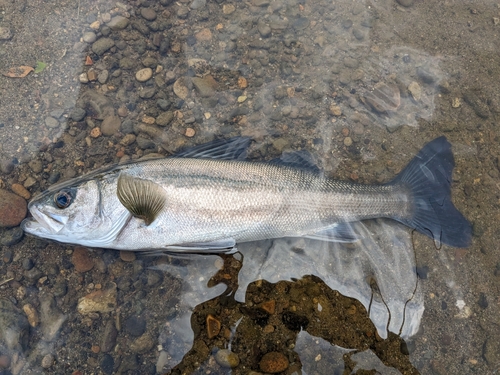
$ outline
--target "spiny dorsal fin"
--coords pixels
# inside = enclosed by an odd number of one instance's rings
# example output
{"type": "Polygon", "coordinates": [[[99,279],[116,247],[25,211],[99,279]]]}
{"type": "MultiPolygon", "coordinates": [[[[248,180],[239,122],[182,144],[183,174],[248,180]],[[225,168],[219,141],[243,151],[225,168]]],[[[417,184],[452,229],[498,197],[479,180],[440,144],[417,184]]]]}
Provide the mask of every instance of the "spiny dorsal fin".
{"type": "Polygon", "coordinates": [[[165,192],[161,186],[151,181],[131,176],[124,173],[120,173],[117,184],[117,194],[118,198],[124,207],[131,212],[133,216],[143,219],[147,225],[150,225],[157,217],[166,205],[166,197],[165,192]]]}
{"type": "Polygon", "coordinates": [[[246,137],[234,137],[229,139],[218,139],[210,142],[186,149],[175,154],[174,157],[191,158],[205,158],[231,160],[244,160],[246,157],[246,152],[251,142],[251,139],[246,137]]]}

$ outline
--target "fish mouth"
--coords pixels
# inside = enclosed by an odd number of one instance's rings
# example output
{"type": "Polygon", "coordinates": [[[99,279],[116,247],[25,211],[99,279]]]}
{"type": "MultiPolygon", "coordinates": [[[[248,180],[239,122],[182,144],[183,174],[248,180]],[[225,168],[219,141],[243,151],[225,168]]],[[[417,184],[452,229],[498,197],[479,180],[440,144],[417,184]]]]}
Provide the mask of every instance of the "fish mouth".
{"type": "Polygon", "coordinates": [[[35,206],[29,207],[32,218],[28,218],[23,220],[21,227],[25,232],[35,234],[43,233],[50,234],[56,234],[61,231],[67,222],[67,218],[57,215],[50,213],[46,214],[42,212],[35,206]]]}

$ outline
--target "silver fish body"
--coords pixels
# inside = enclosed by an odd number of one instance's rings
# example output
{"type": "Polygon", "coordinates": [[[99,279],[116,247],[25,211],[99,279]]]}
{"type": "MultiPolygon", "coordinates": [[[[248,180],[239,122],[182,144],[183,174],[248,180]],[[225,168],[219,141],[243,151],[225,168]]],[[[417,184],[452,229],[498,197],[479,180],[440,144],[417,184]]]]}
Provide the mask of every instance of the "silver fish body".
{"type": "MultiPolygon", "coordinates": [[[[400,177],[386,185],[364,185],[330,179],[318,173],[287,165],[207,158],[174,157],[140,162],[117,167],[56,186],[29,204],[33,219],[23,221],[23,229],[28,233],[66,243],[125,250],[220,251],[234,247],[236,243],[263,239],[319,235],[341,240],[350,237],[341,224],[379,217],[392,218],[431,236],[436,240],[456,246],[466,246],[470,238],[470,225],[453,206],[450,214],[448,206],[445,217],[439,217],[431,200],[426,197],[422,198],[419,189],[428,195],[429,187],[423,186],[421,179],[431,180],[446,192],[440,194],[434,186],[431,191],[440,199],[449,199],[449,182],[442,188],[443,178],[427,167],[423,168],[420,158],[410,164],[400,177]],[[460,234],[445,222],[451,218],[466,232],[460,238],[450,239],[460,234]],[[58,207],[66,204],[68,199],[71,203],[66,207],[58,207]],[[422,208],[428,212],[421,215],[422,208]]],[[[449,165],[445,165],[445,175],[451,173],[449,165]]],[[[452,152],[445,149],[446,156],[452,152]]]]}

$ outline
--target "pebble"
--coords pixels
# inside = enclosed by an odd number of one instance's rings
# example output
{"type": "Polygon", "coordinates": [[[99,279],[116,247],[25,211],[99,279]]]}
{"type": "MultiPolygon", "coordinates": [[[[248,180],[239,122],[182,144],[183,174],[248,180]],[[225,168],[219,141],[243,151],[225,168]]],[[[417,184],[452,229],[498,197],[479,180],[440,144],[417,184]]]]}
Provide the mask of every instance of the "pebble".
{"type": "Polygon", "coordinates": [[[0,369],[6,369],[10,367],[11,362],[11,358],[8,356],[4,354],[3,354],[1,355],[0,356],[0,369]]]}
{"type": "Polygon", "coordinates": [[[90,69],[87,73],[88,80],[92,82],[97,80],[97,73],[94,69],[90,69]]]}
{"type": "Polygon", "coordinates": [[[80,83],[84,83],[84,84],[89,82],[89,80],[86,72],[79,74],[79,79],[80,83]]]}
{"type": "Polygon", "coordinates": [[[116,284],[111,282],[106,289],[102,290],[98,290],[91,293],[83,297],[78,300],[77,310],[84,315],[94,312],[106,313],[114,310],[116,306],[117,302],[117,288],[116,284]]]}
{"type": "Polygon", "coordinates": [[[9,174],[13,171],[15,166],[11,159],[2,159],[0,162],[0,171],[5,174],[9,174]]]}
{"type": "Polygon", "coordinates": [[[82,108],[78,107],[75,107],[70,114],[69,118],[70,117],[73,120],[77,122],[81,121],[85,118],[86,114],[86,110],[82,108]]]}
{"type": "Polygon", "coordinates": [[[401,5],[405,7],[410,7],[412,4],[413,6],[414,0],[397,0],[397,2],[401,5]]]}
{"type": "Polygon", "coordinates": [[[90,137],[95,138],[97,138],[101,136],[102,134],[101,130],[99,129],[101,128],[96,127],[92,129],[90,133],[90,137]]]}
{"type": "Polygon", "coordinates": [[[42,331],[43,335],[43,339],[47,341],[53,341],[57,337],[60,330],[67,318],[67,315],[62,312],[58,307],[55,300],[54,295],[46,293],[40,297],[41,302],[40,307],[40,318],[42,331]]]}
{"type": "Polygon", "coordinates": [[[195,37],[197,41],[202,42],[210,41],[212,38],[212,33],[209,28],[205,28],[195,34],[195,37]]]}
{"type": "Polygon", "coordinates": [[[125,320],[125,324],[124,326],[126,331],[131,335],[135,337],[138,337],[142,335],[146,332],[146,320],[142,317],[134,316],[132,316],[125,320]]]}
{"type": "Polygon", "coordinates": [[[156,13],[153,9],[149,8],[142,8],[140,13],[143,18],[149,21],[153,21],[157,18],[157,14],[156,13]]]}
{"type": "Polygon", "coordinates": [[[45,125],[50,128],[55,128],[59,126],[59,124],[58,120],[57,120],[52,117],[46,117],[45,121],[45,125]]]}
{"type": "Polygon", "coordinates": [[[289,365],[289,361],[284,354],[277,352],[269,352],[264,355],[259,363],[259,366],[262,371],[268,373],[278,373],[283,371],[287,369],[289,365]]]}
{"type": "Polygon", "coordinates": [[[136,136],[133,134],[126,134],[119,143],[123,146],[128,146],[134,143],[136,139],[136,136]]]}
{"type": "Polygon", "coordinates": [[[233,13],[236,9],[236,7],[232,4],[224,4],[222,10],[223,10],[223,14],[228,15],[233,13]]]}
{"type": "Polygon", "coordinates": [[[154,347],[155,343],[153,339],[149,334],[146,333],[139,337],[130,344],[130,349],[132,352],[139,353],[145,353],[149,351],[154,347]]]}
{"type": "Polygon", "coordinates": [[[118,116],[114,115],[110,115],[105,117],[101,125],[101,131],[103,135],[108,136],[114,135],[116,133],[120,130],[121,122],[120,118],[118,116]]]}
{"type": "Polygon", "coordinates": [[[182,78],[177,79],[174,84],[173,86],[173,90],[176,96],[177,96],[182,99],[186,99],[189,93],[189,90],[186,85],[186,81],[184,77],[180,77],[182,78]]]}
{"type": "Polygon", "coordinates": [[[13,227],[15,228],[4,230],[4,231],[0,237],[0,245],[3,246],[12,246],[20,242],[24,235],[24,232],[21,227],[13,227]]]}
{"type": "Polygon", "coordinates": [[[113,39],[107,38],[100,38],[92,44],[92,50],[95,54],[100,55],[104,54],[107,51],[115,45],[113,39]]]}
{"type": "Polygon", "coordinates": [[[149,68],[144,68],[137,71],[135,76],[138,82],[145,82],[149,80],[152,76],[153,75],[153,71],[152,69],[148,67],[149,68]]]}
{"type": "Polygon", "coordinates": [[[335,116],[341,116],[342,114],[341,108],[337,105],[336,104],[332,104],[330,107],[330,113],[335,116]]]}
{"type": "Polygon", "coordinates": [[[94,266],[94,262],[92,258],[88,249],[82,246],[78,246],[74,249],[71,260],[75,268],[75,270],[82,273],[90,271],[94,266]]]}
{"type": "Polygon", "coordinates": [[[118,332],[113,321],[112,320],[108,320],[104,329],[104,332],[102,337],[101,346],[101,351],[104,352],[110,352],[115,347],[117,338],[118,332]]]}
{"type": "Polygon", "coordinates": [[[205,7],[206,5],[206,0],[195,0],[190,4],[190,8],[194,10],[200,9],[205,7]]]}
{"type": "Polygon", "coordinates": [[[147,87],[140,91],[139,92],[139,97],[145,99],[149,99],[153,97],[156,93],[156,88],[154,87],[147,87]]]}
{"type": "Polygon", "coordinates": [[[6,27],[0,27],[0,40],[9,40],[12,38],[13,34],[11,29],[6,27]]]}
{"type": "Polygon", "coordinates": [[[27,213],[27,205],[26,200],[21,197],[17,195],[2,189],[0,189],[0,227],[13,227],[18,226],[25,217],[27,213]]]}
{"type": "Polygon", "coordinates": [[[215,87],[217,87],[217,83],[213,78],[212,76],[208,75],[203,78],[195,77],[192,78],[192,82],[195,88],[200,95],[200,96],[205,97],[210,97],[214,95],[215,93],[215,87]]]}
{"type": "Polygon", "coordinates": [[[27,200],[28,200],[31,198],[31,194],[30,193],[23,185],[15,183],[16,184],[12,184],[11,189],[14,193],[18,195],[27,200]]]}
{"type": "Polygon", "coordinates": [[[84,42],[89,43],[93,43],[96,41],[97,37],[95,33],[91,31],[84,33],[82,38],[84,42]]]}
{"type": "Polygon", "coordinates": [[[27,317],[29,323],[31,327],[37,327],[40,321],[38,314],[36,310],[32,305],[28,303],[23,306],[23,310],[27,317]]]}
{"type": "Polygon", "coordinates": [[[353,142],[351,137],[345,137],[343,141],[344,145],[347,147],[351,146],[353,142]]]}
{"type": "Polygon", "coordinates": [[[422,92],[420,85],[417,82],[413,81],[409,84],[408,89],[412,96],[415,101],[420,101],[422,92]]]}
{"type": "Polygon", "coordinates": [[[238,366],[240,362],[240,360],[237,354],[228,349],[221,349],[216,353],[215,358],[216,362],[221,366],[227,368],[234,368],[238,366]]]}
{"type": "Polygon", "coordinates": [[[98,74],[97,79],[100,84],[105,84],[107,82],[109,75],[109,71],[107,70],[103,70],[98,74]]]}
{"type": "Polygon", "coordinates": [[[185,136],[189,138],[194,137],[195,133],[196,133],[194,129],[192,128],[187,128],[185,132],[185,136]]]}
{"type": "Polygon", "coordinates": [[[160,114],[155,120],[156,124],[160,126],[166,126],[171,123],[171,122],[174,118],[174,114],[172,111],[168,111],[160,114]]]}
{"type": "Polygon", "coordinates": [[[131,251],[120,251],[120,259],[124,261],[125,262],[133,262],[136,258],[135,252],[131,251]]]}
{"type": "Polygon", "coordinates": [[[129,20],[125,17],[117,15],[117,16],[111,18],[110,22],[107,23],[107,25],[111,30],[115,31],[125,29],[129,24],[129,20]]]}
{"type": "Polygon", "coordinates": [[[215,337],[219,334],[221,327],[221,322],[211,314],[208,314],[206,318],[206,322],[207,334],[208,338],[211,339],[215,337]]]}
{"type": "Polygon", "coordinates": [[[23,258],[22,265],[23,269],[27,270],[31,270],[34,266],[34,263],[32,259],[30,258],[25,258],[24,260],[23,258]]]}

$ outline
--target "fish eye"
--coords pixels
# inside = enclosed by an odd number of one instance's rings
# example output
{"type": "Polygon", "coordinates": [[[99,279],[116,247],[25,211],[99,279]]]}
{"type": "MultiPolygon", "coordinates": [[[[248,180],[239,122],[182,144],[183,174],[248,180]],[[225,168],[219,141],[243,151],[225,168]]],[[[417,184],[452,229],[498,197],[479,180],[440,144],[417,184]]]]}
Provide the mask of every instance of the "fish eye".
{"type": "Polygon", "coordinates": [[[72,201],[72,196],[69,190],[61,190],[61,191],[55,194],[54,197],[54,201],[57,207],[61,209],[67,208],[71,203],[72,201]]]}

